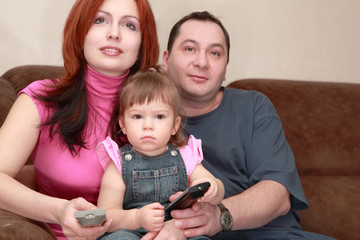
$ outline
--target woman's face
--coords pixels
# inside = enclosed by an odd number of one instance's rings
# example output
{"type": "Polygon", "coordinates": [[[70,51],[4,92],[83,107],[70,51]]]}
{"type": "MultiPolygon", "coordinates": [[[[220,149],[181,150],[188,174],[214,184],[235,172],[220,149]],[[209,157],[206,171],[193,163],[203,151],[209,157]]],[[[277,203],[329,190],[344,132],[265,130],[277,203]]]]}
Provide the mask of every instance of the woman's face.
{"type": "Polygon", "coordinates": [[[138,9],[135,0],[105,0],[97,13],[89,30],[85,38],[84,47],[84,54],[88,63],[93,69],[102,74],[110,76],[122,76],[131,67],[132,67],[137,59],[138,54],[141,43],[141,33],[138,9]]]}

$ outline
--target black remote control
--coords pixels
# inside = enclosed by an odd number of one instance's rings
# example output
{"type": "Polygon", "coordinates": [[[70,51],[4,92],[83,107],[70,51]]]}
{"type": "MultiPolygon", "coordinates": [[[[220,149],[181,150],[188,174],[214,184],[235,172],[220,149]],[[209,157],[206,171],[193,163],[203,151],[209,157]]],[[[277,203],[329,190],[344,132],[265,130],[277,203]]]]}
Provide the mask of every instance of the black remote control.
{"type": "Polygon", "coordinates": [[[164,210],[165,212],[169,213],[174,209],[184,209],[189,207],[194,203],[195,203],[197,199],[203,196],[210,186],[210,182],[205,182],[193,186],[188,188],[175,200],[169,204],[167,206],[164,210]]]}

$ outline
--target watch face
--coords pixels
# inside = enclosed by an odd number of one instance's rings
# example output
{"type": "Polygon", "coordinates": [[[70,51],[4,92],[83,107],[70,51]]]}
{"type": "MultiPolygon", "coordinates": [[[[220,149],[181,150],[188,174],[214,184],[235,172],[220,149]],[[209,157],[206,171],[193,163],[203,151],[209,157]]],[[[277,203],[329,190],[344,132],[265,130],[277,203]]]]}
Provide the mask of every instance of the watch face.
{"type": "Polygon", "coordinates": [[[232,227],[232,216],[227,212],[221,216],[221,224],[223,227],[225,232],[226,231],[230,231],[232,227]]]}

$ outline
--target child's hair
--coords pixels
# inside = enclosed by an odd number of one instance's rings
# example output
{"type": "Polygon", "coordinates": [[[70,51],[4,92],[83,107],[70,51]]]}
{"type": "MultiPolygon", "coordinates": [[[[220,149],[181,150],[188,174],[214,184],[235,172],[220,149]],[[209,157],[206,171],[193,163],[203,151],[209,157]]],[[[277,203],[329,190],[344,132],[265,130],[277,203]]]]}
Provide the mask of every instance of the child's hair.
{"type": "MultiPolygon", "coordinates": [[[[174,82],[169,79],[168,74],[163,71],[158,65],[156,68],[152,68],[144,71],[140,71],[129,77],[122,87],[120,94],[118,105],[120,107],[118,118],[124,115],[125,110],[135,104],[142,104],[156,100],[160,100],[172,107],[174,115],[174,119],[180,116],[180,94],[174,82]]],[[[184,136],[182,133],[182,123],[176,133],[176,134],[171,136],[169,143],[178,146],[182,146],[186,144],[184,136]]]]}

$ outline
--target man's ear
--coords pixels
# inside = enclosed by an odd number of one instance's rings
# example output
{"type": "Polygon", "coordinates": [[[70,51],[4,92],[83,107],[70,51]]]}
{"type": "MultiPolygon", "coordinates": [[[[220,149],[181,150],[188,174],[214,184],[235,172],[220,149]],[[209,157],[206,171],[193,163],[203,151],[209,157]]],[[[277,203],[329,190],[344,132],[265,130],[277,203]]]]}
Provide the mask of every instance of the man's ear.
{"type": "Polygon", "coordinates": [[[119,124],[121,129],[124,134],[126,134],[126,130],[124,120],[121,116],[119,119],[119,124]]]}
{"type": "Polygon", "coordinates": [[[175,135],[179,128],[181,123],[181,118],[179,115],[175,120],[173,126],[173,128],[171,134],[174,135],[175,135]]]}
{"type": "Polygon", "coordinates": [[[165,50],[163,53],[163,70],[166,72],[168,72],[168,60],[169,54],[168,50],[165,50]]]}

